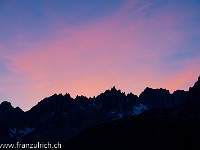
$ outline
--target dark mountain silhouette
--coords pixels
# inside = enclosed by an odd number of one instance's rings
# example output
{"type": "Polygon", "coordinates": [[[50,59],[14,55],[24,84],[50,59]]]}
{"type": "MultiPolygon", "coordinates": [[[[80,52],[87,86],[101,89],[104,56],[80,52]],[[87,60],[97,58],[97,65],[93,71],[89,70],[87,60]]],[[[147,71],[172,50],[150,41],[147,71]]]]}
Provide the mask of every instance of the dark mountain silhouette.
{"type": "Polygon", "coordinates": [[[24,120],[24,115],[23,115],[24,113],[19,107],[15,108],[14,109],[11,105],[11,103],[5,101],[0,104],[0,141],[2,141],[6,140],[10,138],[10,129],[15,128],[19,128],[23,127],[24,122],[23,118],[24,120]]]}
{"type": "Polygon", "coordinates": [[[152,89],[147,87],[144,91],[144,92],[141,93],[139,97],[140,99],[143,104],[147,105],[152,108],[171,108],[178,105],[182,104],[185,100],[188,94],[188,92],[182,90],[178,90],[176,91],[172,94],[169,93],[169,90],[163,89],[152,89]]]}
{"type": "Polygon", "coordinates": [[[189,89],[189,99],[190,101],[194,101],[199,102],[200,96],[200,77],[199,75],[198,80],[195,84],[194,86],[189,89]]]}
{"type": "MultiPolygon", "coordinates": [[[[189,91],[185,102],[177,107],[171,108],[159,108],[145,111],[139,115],[135,116],[129,116],[111,123],[107,124],[100,125],[92,128],[87,129],[64,145],[65,148],[76,150],[80,149],[83,150],[108,150],[112,149],[141,150],[199,150],[200,148],[200,76],[198,80],[195,84],[189,91]]],[[[156,90],[157,96],[162,95],[165,99],[168,94],[168,91],[159,92],[156,90]]],[[[160,105],[156,100],[156,103],[160,105]]],[[[149,103],[151,101],[146,101],[149,103]]]]}
{"type": "MultiPolygon", "coordinates": [[[[199,119],[192,117],[196,112],[198,114],[198,108],[200,105],[196,104],[200,101],[200,79],[195,83],[194,87],[190,88],[189,92],[178,90],[171,94],[165,89],[155,89],[147,88],[141,93],[139,97],[131,93],[127,94],[127,95],[114,87],[110,90],[107,90],[96,97],[90,98],[83,96],[78,96],[74,99],[68,94],[63,95],[61,94],[52,96],[44,99],[28,111],[24,112],[19,108],[13,108],[9,102],[2,102],[0,105],[0,143],[20,141],[26,143],[42,141],[58,142],[66,143],[65,146],[74,149],[96,149],[121,148],[125,146],[125,149],[142,148],[138,145],[143,145],[143,148],[148,148],[144,146],[150,146],[155,147],[155,141],[158,140],[162,145],[166,137],[171,137],[171,139],[181,136],[180,131],[187,132],[191,131],[186,127],[190,126],[190,122],[194,125],[192,130],[196,130],[195,120],[199,119]],[[188,131],[182,131],[183,128],[188,131]],[[147,142],[147,144],[142,144],[143,142],[147,142]],[[184,123],[185,128],[182,127],[184,123]],[[179,131],[179,125],[181,127],[179,131]],[[70,140],[67,144],[66,142],[70,140]],[[78,145],[78,147],[73,146],[78,145]]],[[[168,141],[172,143],[173,140],[168,141]]]]}

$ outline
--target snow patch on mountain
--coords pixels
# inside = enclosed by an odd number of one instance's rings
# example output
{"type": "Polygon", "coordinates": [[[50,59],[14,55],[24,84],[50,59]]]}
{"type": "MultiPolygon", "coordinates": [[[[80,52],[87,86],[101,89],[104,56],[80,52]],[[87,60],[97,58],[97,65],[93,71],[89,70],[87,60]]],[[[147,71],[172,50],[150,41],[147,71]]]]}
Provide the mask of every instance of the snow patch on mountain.
{"type": "Polygon", "coordinates": [[[133,106],[133,115],[137,115],[143,112],[149,108],[147,106],[140,103],[138,106],[133,106]]]}
{"type": "Polygon", "coordinates": [[[16,128],[12,129],[10,129],[10,135],[13,139],[14,136],[25,136],[25,135],[30,133],[34,131],[35,129],[36,128],[31,128],[25,127],[25,129],[21,130],[17,130],[16,128]]]}
{"type": "Polygon", "coordinates": [[[22,136],[23,136],[32,132],[36,129],[34,128],[27,128],[27,127],[23,130],[19,130],[19,132],[21,135],[22,136]]]}
{"type": "Polygon", "coordinates": [[[17,133],[17,129],[10,129],[10,136],[13,138],[17,133]]]}
{"type": "Polygon", "coordinates": [[[79,107],[84,110],[86,109],[82,106],[79,107]]]}
{"type": "Polygon", "coordinates": [[[119,113],[121,114],[118,114],[119,118],[123,118],[123,114],[119,113]]]}

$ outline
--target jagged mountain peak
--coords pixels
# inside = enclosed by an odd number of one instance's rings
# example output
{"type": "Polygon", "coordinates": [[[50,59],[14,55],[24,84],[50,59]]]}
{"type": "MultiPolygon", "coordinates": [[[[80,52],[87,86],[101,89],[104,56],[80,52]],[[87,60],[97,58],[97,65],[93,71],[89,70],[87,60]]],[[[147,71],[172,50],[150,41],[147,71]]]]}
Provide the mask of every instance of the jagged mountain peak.
{"type": "Polygon", "coordinates": [[[115,86],[114,85],[111,89],[111,91],[117,91],[115,86]]]}
{"type": "Polygon", "coordinates": [[[140,95],[144,92],[151,92],[164,93],[169,93],[169,90],[161,88],[154,89],[149,87],[146,87],[145,89],[140,95]]]}
{"type": "Polygon", "coordinates": [[[200,75],[198,78],[198,81],[195,83],[193,87],[190,87],[189,91],[190,99],[197,101],[199,101],[200,97],[200,75]]]}
{"type": "Polygon", "coordinates": [[[195,83],[193,87],[190,88],[195,88],[200,87],[200,76],[199,76],[197,81],[195,83]]]}
{"type": "Polygon", "coordinates": [[[140,94],[139,98],[143,104],[150,106],[150,108],[168,108],[176,106],[184,102],[188,94],[187,92],[179,90],[176,91],[172,94],[170,94],[169,90],[161,88],[159,89],[153,89],[148,87],[140,94]]]}
{"type": "Polygon", "coordinates": [[[14,109],[10,102],[6,101],[3,101],[0,105],[0,110],[7,110],[14,109]]]}
{"type": "Polygon", "coordinates": [[[11,103],[7,101],[3,101],[0,105],[1,106],[11,106],[11,103]]]}
{"type": "Polygon", "coordinates": [[[6,113],[10,112],[14,113],[12,112],[16,113],[20,113],[24,111],[18,107],[14,108],[11,104],[11,103],[7,101],[3,101],[0,105],[0,111],[5,113],[6,111],[6,113]]]}

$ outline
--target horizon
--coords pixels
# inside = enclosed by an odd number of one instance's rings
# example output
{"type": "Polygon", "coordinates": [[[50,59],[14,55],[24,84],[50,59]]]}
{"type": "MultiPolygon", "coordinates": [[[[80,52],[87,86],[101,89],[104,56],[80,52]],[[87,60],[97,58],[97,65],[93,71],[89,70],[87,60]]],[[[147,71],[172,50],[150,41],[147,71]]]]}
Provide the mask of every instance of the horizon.
{"type": "MultiPolygon", "coordinates": [[[[121,89],[116,88],[116,86],[114,86],[110,88],[105,90],[94,96],[90,97],[88,97],[84,95],[77,95],[74,97],[71,96],[71,94],[66,92],[65,94],[63,93],[55,93],[49,96],[47,96],[42,99],[38,101],[39,102],[35,104],[30,108],[26,110],[23,109],[19,106],[13,106],[11,102],[9,101],[2,101],[0,104],[1,106],[1,103],[6,102],[10,103],[13,108],[17,108],[17,107],[21,109],[22,111],[26,112],[30,110],[40,102],[45,99],[48,98],[53,97],[51,96],[57,95],[57,96],[61,94],[63,96],[65,96],[67,93],[74,101],[76,98],[77,97],[83,96],[86,97],[87,99],[94,98],[95,98],[100,95],[104,93],[108,90],[110,90],[110,91],[114,88],[118,91],[122,92],[120,93],[125,93],[126,97],[128,94],[132,94],[137,96],[138,98],[142,93],[143,92],[144,92],[145,89],[149,88],[154,90],[156,89],[160,89],[169,91],[169,94],[173,94],[175,91],[179,91],[182,89],[178,89],[172,92],[170,92],[170,90],[162,88],[156,88],[146,87],[143,91],[138,95],[132,92],[126,93],[126,92],[121,90],[121,89]]],[[[200,75],[197,80],[193,85],[192,88],[194,85],[198,80],[199,78],[200,80],[200,75]]],[[[189,90],[189,89],[188,90],[184,90],[182,91],[188,92],[189,90]]],[[[191,88],[190,86],[189,88],[191,88]]]]}
{"type": "Polygon", "coordinates": [[[9,101],[14,107],[18,106],[25,111],[30,109],[47,96],[56,93],[70,93],[71,97],[76,97],[76,95],[83,95],[87,97],[91,97],[96,96],[104,90],[114,86],[118,89],[122,89],[125,93],[132,93],[138,96],[146,87],[167,89],[172,93],[176,90],[183,90],[188,91],[189,87],[193,86],[199,77],[200,63],[200,27],[200,1],[196,0],[187,1],[169,0],[165,1],[137,0],[95,0],[97,1],[87,0],[83,1],[79,0],[43,0],[45,1],[25,0],[13,1],[1,0],[0,5],[0,43],[0,103],[3,101],[9,101]]]}

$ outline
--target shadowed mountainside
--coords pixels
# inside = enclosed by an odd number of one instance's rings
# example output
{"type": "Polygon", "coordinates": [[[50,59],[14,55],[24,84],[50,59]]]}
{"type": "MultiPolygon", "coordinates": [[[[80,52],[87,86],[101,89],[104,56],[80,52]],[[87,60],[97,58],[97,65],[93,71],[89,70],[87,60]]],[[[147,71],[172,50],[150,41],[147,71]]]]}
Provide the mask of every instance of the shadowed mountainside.
{"type": "Polygon", "coordinates": [[[124,149],[129,150],[169,150],[200,150],[200,76],[198,80],[195,84],[194,87],[190,88],[187,98],[186,102],[174,108],[162,109],[158,109],[148,110],[141,114],[136,116],[131,116],[115,121],[111,123],[98,126],[88,129],[83,132],[66,144],[65,148],[76,150],[76,149],[89,150],[95,149],[96,150],[124,149]]]}
{"type": "MultiPolygon", "coordinates": [[[[85,144],[95,142],[89,140],[99,140],[98,135],[111,137],[108,142],[114,143],[115,136],[120,144],[118,140],[119,136],[127,138],[135,138],[125,132],[129,132],[140,137],[144,136],[147,137],[150,131],[146,132],[148,126],[149,130],[155,130],[163,125],[167,126],[169,123],[163,119],[168,118],[174,113],[180,111],[177,109],[182,109],[184,103],[194,103],[190,101],[199,101],[199,95],[197,94],[200,90],[195,87],[199,87],[199,81],[191,88],[189,92],[178,90],[171,94],[170,94],[168,90],[162,89],[155,89],[147,88],[141,93],[139,97],[131,93],[127,95],[114,87],[110,90],[107,90],[96,97],[90,98],[83,96],[77,96],[75,99],[71,98],[69,94],[61,95],[63,94],[56,95],[56,94],[41,101],[35,106],[27,112],[23,112],[20,108],[13,108],[9,102],[2,102],[0,105],[0,142],[11,142],[18,141],[29,142],[46,141],[55,142],[59,141],[63,143],[78,135],[71,143],[65,144],[71,147],[73,142],[77,141],[81,143],[79,136],[85,144]],[[89,137],[87,140],[83,137],[86,135],[89,137]],[[88,129],[79,135],[78,134],[82,131],[88,129]],[[157,121],[152,121],[155,117],[157,121]],[[141,129],[141,135],[139,136],[139,132],[141,129]],[[150,123],[145,121],[149,119],[150,123]],[[104,124],[103,127],[98,126],[104,124]],[[89,135],[93,133],[93,136],[89,135]],[[111,131],[109,134],[108,130],[111,131]],[[110,140],[113,138],[112,142],[110,140]]],[[[106,145],[106,140],[101,142],[106,145]]],[[[181,110],[179,114],[182,114],[181,110]]]]}

